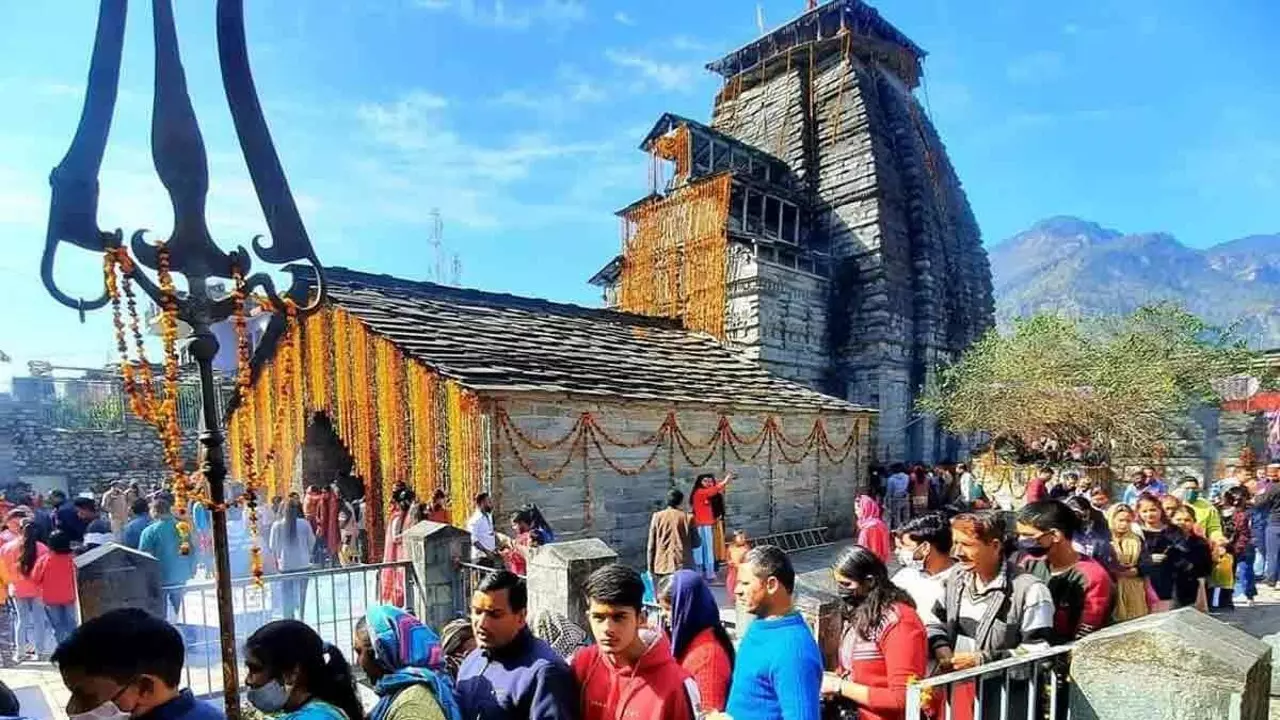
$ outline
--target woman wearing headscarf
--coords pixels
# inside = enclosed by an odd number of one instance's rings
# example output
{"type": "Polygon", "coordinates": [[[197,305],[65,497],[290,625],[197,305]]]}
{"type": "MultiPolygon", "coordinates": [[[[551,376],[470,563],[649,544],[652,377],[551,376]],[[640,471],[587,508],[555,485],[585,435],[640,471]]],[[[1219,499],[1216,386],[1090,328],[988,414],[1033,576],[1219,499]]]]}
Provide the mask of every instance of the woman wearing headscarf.
{"type": "Polygon", "coordinates": [[[881,518],[881,508],[869,495],[862,495],[857,498],[855,505],[856,509],[858,533],[856,544],[863,546],[876,555],[882,562],[887,564],[892,552],[892,543],[888,527],[881,518]]]}
{"type": "Polygon", "coordinates": [[[1144,546],[1143,538],[1133,530],[1136,514],[1128,505],[1118,504],[1109,509],[1109,518],[1115,562],[1115,588],[1113,618],[1116,623],[1147,615],[1150,611],[1148,601],[1146,573],[1150,566],[1150,558],[1144,546]]]}
{"type": "Polygon", "coordinates": [[[460,618],[449,622],[442,629],[440,635],[440,642],[444,657],[445,666],[450,677],[456,681],[459,669],[463,660],[476,646],[473,628],[468,618],[460,618]]]}
{"type": "Polygon", "coordinates": [[[358,663],[372,683],[379,699],[369,716],[369,720],[461,720],[461,715],[454,697],[453,683],[445,667],[443,651],[435,632],[411,615],[400,609],[389,605],[379,605],[369,609],[354,630],[354,648],[358,663]]]}
{"type": "Polygon", "coordinates": [[[685,569],[674,573],[663,585],[659,592],[659,600],[667,610],[669,621],[668,630],[673,657],[691,675],[697,687],[700,700],[699,713],[720,712],[725,708],[730,684],[734,659],[734,648],[721,621],[718,605],[707,583],[697,572],[685,569]]]}
{"type": "Polygon", "coordinates": [[[535,618],[533,626],[534,635],[548,643],[560,656],[567,659],[575,652],[586,645],[587,639],[587,634],[585,630],[568,619],[565,615],[545,609],[539,612],[535,618]]]}

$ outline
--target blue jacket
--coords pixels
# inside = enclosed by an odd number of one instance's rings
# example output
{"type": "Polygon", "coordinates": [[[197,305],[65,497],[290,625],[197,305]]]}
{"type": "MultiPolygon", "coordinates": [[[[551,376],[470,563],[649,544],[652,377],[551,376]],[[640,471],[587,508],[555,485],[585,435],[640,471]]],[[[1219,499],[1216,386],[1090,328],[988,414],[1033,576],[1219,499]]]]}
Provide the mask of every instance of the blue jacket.
{"type": "Polygon", "coordinates": [[[535,638],[526,627],[507,647],[493,650],[476,649],[465,658],[459,669],[456,694],[463,717],[469,720],[576,720],[579,716],[579,696],[570,670],[562,658],[545,641],[535,638]]]}
{"type": "Polygon", "coordinates": [[[72,542],[83,541],[88,523],[81,518],[73,504],[69,500],[57,508],[54,514],[54,527],[60,530],[68,536],[72,542]]]}
{"type": "Polygon", "coordinates": [[[134,720],[221,720],[226,716],[222,710],[210,703],[197,700],[189,689],[183,689],[177,697],[157,707],[142,715],[137,716],[134,720]]]}
{"type": "Polygon", "coordinates": [[[159,561],[161,572],[161,582],[163,586],[184,585],[194,574],[194,552],[184,556],[180,554],[180,540],[175,519],[170,516],[154,521],[142,531],[138,549],[152,555],[159,561]]]}
{"type": "Polygon", "coordinates": [[[142,534],[145,528],[149,526],[153,519],[148,515],[142,515],[140,516],[134,516],[124,527],[122,531],[122,541],[124,545],[135,550],[139,548],[142,534]]]}

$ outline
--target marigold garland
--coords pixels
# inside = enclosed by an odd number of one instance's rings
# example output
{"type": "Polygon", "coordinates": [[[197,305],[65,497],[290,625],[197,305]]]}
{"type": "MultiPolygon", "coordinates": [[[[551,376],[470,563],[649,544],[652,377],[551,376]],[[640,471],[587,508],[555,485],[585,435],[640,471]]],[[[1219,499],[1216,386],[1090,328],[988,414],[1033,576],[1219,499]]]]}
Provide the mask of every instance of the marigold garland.
{"type": "Polygon", "coordinates": [[[682,186],[663,197],[633,208],[626,213],[626,226],[635,230],[624,242],[619,307],[626,311],[681,319],[690,329],[706,332],[717,338],[724,338],[728,244],[726,235],[731,179],[730,173],[723,173],[682,186]]]}

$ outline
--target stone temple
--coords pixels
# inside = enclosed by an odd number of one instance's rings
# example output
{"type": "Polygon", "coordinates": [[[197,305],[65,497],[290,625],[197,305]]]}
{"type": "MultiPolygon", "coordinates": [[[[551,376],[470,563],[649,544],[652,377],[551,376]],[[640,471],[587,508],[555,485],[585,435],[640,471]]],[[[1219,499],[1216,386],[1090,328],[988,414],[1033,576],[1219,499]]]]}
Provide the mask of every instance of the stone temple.
{"type": "Polygon", "coordinates": [[[678,318],[759,360],[769,371],[879,411],[877,457],[879,461],[941,460],[962,455],[961,442],[941,431],[932,418],[917,415],[913,404],[938,370],[993,325],[992,283],[978,225],[937,133],[913,91],[922,83],[923,50],[861,0],[835,0],[810,11],[706,66],[725,79],[709,123],[664,113],[640,145],[652,162],[650,194],[621,210],[623,250],[590,280],[604,289],[605,304],[622,310],[678,318]]]}

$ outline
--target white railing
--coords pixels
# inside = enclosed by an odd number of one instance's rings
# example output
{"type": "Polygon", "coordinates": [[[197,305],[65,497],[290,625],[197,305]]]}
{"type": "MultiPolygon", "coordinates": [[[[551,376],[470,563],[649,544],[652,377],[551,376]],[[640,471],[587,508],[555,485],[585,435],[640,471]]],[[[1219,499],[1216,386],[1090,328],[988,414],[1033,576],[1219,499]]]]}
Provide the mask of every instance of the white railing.
{"type": "MultiPolygon", "coordinates": [[[[240,675],[243,679],[243,646],[249,635],[268,622],[287,618],[305,621],[326,641],[338,646],[349,663],[354,663],[353,628],[370,607],[388,601],[383,591],[404,597],[404,608],[412,613],[418,579],[410,561],[329,568],[266,575],[260,588],[249,578],[234,578],[231,583],[237,652],[242,665],[240,675]]],[[[214,582],[209,580],[161,588],[169,618],[182,632],[186,646],[185,685],[199,696],[209,697],[221,694],[221,663],[217,597],[214,582]]]]}
{"type": "Polygon", "coordinates": [[[909,684],[907,691],[905,720],[969,718],[976,720],[1066,720],[1070,718],[1068,686],[1068,667],[1071,644],[1039,652],[1015,657],[925,679],[909,684]],[[925,712],[934,709],[939,711],[931,715],[925,712]]]}

